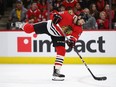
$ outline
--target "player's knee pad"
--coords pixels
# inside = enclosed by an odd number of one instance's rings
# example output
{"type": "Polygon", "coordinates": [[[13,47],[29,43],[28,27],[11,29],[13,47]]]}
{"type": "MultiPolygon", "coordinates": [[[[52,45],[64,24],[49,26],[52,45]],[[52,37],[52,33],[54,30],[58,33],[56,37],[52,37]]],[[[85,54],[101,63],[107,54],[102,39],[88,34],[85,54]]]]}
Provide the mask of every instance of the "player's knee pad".
{"type": "Polygon", "coordinates": [[[32,24],[27,23],[23,26],[23,30],[27,33],[31,33],[34,32],[34,28],[32,24]]]}
{"type": "Polygon", "coordinates": [[[64,46],[59,46],[55,47],[56,49],[57,55],[65,56],[66,51],[64,46]]]}

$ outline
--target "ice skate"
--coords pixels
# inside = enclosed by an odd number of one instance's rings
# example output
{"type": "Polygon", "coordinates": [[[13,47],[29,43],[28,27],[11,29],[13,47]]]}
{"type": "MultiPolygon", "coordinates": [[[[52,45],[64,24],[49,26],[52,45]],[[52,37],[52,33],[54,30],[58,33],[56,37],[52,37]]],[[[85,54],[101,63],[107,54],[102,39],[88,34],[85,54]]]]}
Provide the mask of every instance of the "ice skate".
{"type": "Polygon", "coordinates": [[[53,79],[51,80],[56,81],[64,81],[65,75],[61,74],[60,75],[60,70],[59,69],[55,69],[55,65],[54,68],[53,75],[53,79]]]}

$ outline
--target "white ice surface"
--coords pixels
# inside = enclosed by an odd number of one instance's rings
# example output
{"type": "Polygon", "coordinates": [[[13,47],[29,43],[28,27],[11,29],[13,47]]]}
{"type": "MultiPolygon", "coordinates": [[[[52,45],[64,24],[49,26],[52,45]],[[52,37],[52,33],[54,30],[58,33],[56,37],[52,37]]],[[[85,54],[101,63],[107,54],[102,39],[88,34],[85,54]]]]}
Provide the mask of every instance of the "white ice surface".
{"type": "Polygon", "coordinates": [[[88,65],[91,70],[95,76],[107,76],[108,79],[105,81],[98,81],[94,80],[88,71],[85,67],[84,65],[63,65],[62,70],[61,68],[61,73],[65,74],[66,76],[65,80],[63,81],[52,81],[51,78],[52,80],[53,65],[45,65],[33,64],[35,65],[27,64],[15,64],[0,64],[0,87],[116,87],[116,65],[88,65]]]}

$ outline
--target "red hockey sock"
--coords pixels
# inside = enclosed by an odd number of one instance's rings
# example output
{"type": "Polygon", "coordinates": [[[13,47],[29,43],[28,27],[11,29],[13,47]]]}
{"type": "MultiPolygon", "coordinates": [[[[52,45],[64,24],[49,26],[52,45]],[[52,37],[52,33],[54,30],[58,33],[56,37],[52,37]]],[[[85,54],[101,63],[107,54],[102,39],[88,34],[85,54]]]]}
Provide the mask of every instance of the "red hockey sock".
{"type": "Polygon", "coordinates": [[[64,61],[65,51],[66,53],[65,48],[66,47],[61,46],[57,46],[56,49],[57,54],[55,62],[55,67],[56,69],[60,69],[64,61]]]}

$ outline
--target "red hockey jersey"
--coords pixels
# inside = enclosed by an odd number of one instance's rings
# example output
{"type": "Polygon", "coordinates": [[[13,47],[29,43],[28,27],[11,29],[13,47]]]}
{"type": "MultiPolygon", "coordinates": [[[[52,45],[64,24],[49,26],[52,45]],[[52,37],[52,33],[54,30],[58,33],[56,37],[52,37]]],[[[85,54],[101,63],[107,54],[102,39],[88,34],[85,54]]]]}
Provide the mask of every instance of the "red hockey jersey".
{"type": "Polygon", "coordinates": [[[70,8],[74,8],[75,4],[76,6],[77,0],[73,0],[70,2],[69,2],[66,0],[64,0],[62,4],[66,7],[66,9],[70,8]]]}
{"type": "MultiPolygon", "coordinates": [[[[82,32],[82,30],[81,26],[78,26],[73,23],[74,15],[75,14],[72,14],[68,11],[64,11],[62,12],[58,12],[58,13],[62,18],[62,19],[56,26],[55,24],[49,25],[52,27],[49,27],[48,31],[52,34],[54,34],[53,30],[54,31],[55,29],[56,35],[57,36],[64,36],[64,35],[61,28],[65,26],[71,26],[73,30],[72,34],[70,35],[72,36],[77,40],[79,36],[82,32]]],[[[53,17],[53,15],[51,15],[51,20],[53,17]]],[[[49,24],[49,23],[48,22],[48,24],[49,24]]]]}
{"type": "Polygon", "coordinates": [[[41,13],[39,9],[37,9],[34,11],[33,12],[30,8],[27,12],[27,15],[26,13],[27,20],[32,19],[34,19],[34,23],[42,21],[41,20],[41,13]]]}

